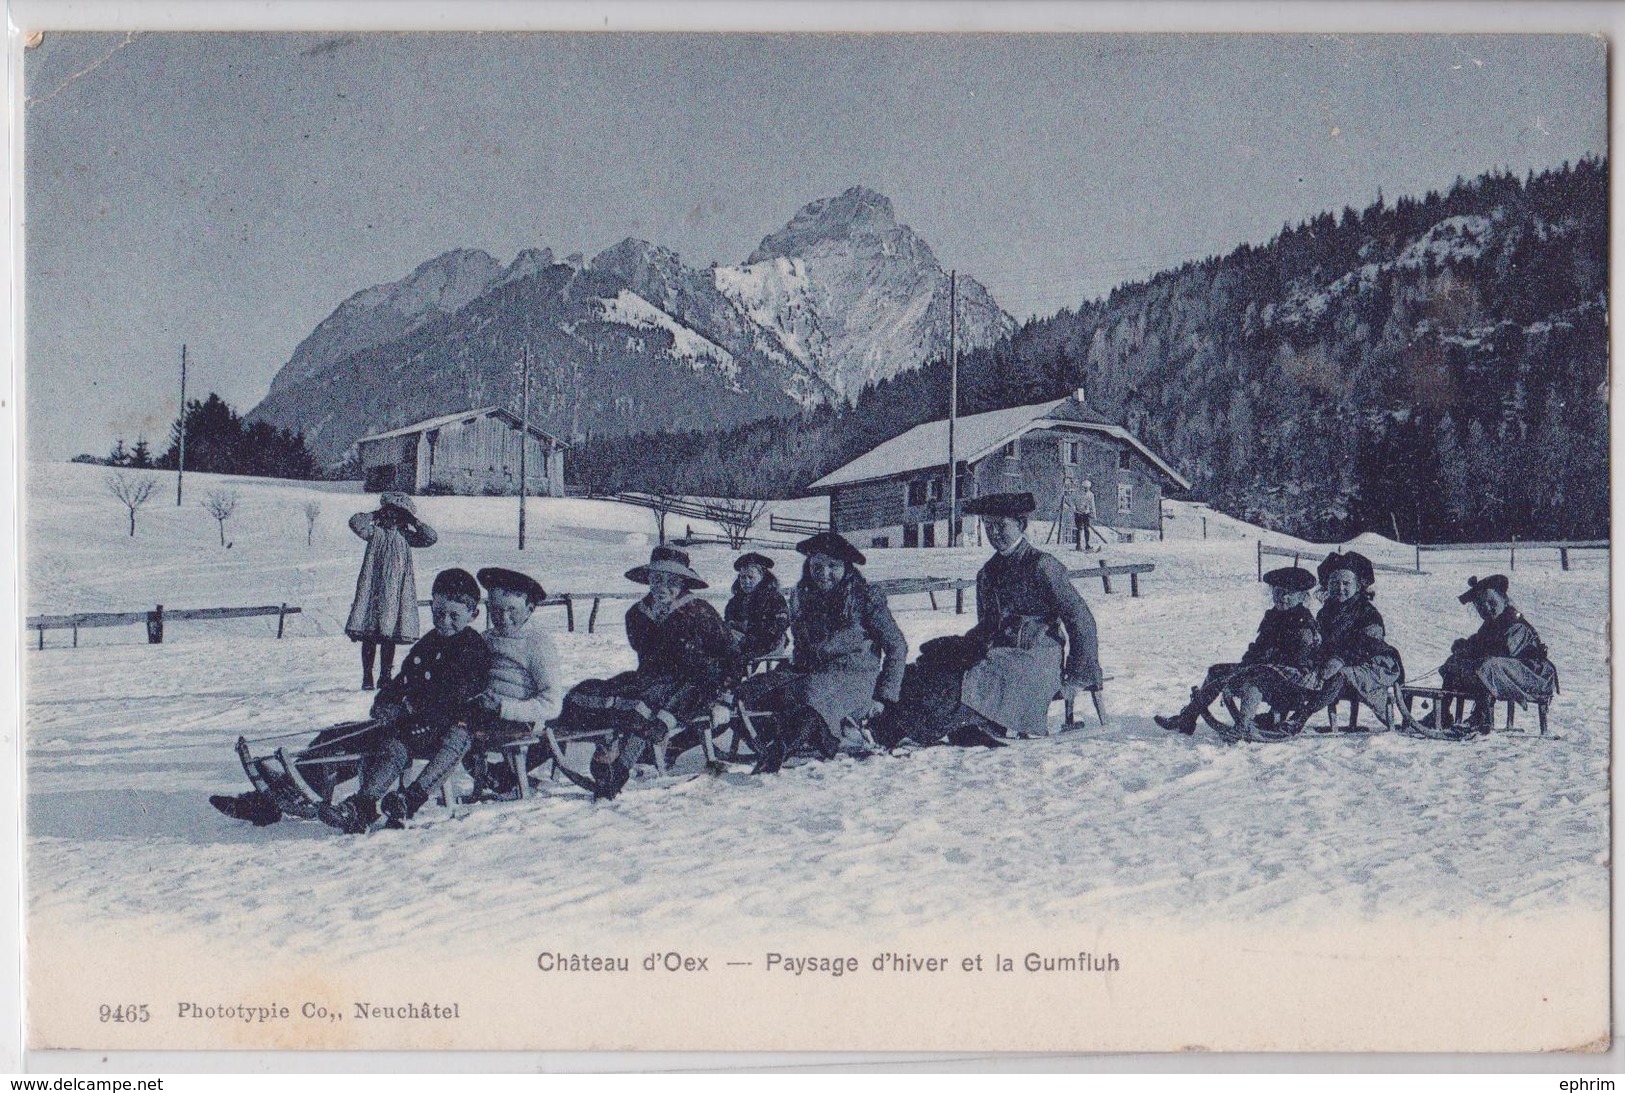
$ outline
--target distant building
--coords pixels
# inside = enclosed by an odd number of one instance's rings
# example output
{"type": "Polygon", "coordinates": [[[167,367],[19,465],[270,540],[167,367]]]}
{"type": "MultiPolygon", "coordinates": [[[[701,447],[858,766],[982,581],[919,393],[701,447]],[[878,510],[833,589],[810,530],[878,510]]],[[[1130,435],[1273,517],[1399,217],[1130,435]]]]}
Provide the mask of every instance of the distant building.
{"type": "MultiPolygon", "coordinates": [[[[362,438],[356,443],[368,491],[395,489],[412,493],[443,492],[466,495],[519,493],[521,422],[516,415],[495,406],[442,416],[362,438]]],[[[528,430],[526,465],[528,492],[539,496],[564,496],[564,442],[533,425],[528,430]]]]}
{"type": "MultiPolygon", "coordinates": [[[[1088,409],[1081,392],[1059,400],[960,417],[956,422],[955,441],[960,499],[1002,492],[1030,491],[1038,501],[1033,520],[1062,523],[1063,537],[1075,542],[1074,519],[1087,481],[1095,500],[1095,524],[1115,528],[1158,529],[1163,488],[1189,489],[1191,483],[1125,429],[1105,422],[1088,409]]],[[[877,447],[810,485],[810,491],[829,494],[831,526],[861,547],[928,547],[948,544],[947,419],[922,424],[877,447]]]]}

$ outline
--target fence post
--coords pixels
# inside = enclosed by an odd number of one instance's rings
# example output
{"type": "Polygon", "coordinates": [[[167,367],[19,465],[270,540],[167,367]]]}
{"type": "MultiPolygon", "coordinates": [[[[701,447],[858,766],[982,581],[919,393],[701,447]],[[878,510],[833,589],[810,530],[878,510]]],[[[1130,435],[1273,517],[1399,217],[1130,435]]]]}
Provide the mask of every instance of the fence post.
{"type": "MultiPolygon", "coordinates": [[[[79,633],[79,627],[77,621],[75,621],[72,627],[72,646],[77,649],[79,633]]],[[[40,633],[43,635],[43,628],[40,633]]]]}
{"type": "Polygon", "coordinates": [[[1105,558],[1099,561],[1100,574],[1103,585],[1103,591],[1107,594],[1111,593],[1110,573],[1105,558]]]}
{"type": "Polygon", "coordinates": [[[1560,554],[1561,570],[1568,571],[1570,567],[1569,562],[1568,549],[1565,547],[1560,548],[1560,554]]]}
{"type": "Polygon", "coordinates": [[[955,614],[964,614],[964,587],[956,588],[955,603],[955,614]]]}
{"type": "Polygon", "coordinates": [[[566,608],[567,620],[567,631],[574,632],[575,627],[574,622],[573,599],[569,593],[565,593],[562,598],[566,608]]]}
{"type": "Polygon", "coordinates": [[[1509,562],[1509,570],[1515,571],[1515,565],[1517,537],[1514,534],[1511,538],[1509,562]]]}
{"type": "Polygon", "coordinates": [[[1417,573],[1421,573],[1420,566],[1420,545],[1418,544],[1415,548],[1415,569],[1417,573]]]}
{"type": "Polygon", "coordinates": [[[587,631],[589,634],[593,633],[601,599],[600,597],[594,597],[588,620],[587,631]]]}
{"type": "Polygon", "coordinates": [[[149,644],[160,644],[163,640],[163,606],[158,603],[153,611],[148,613],[146,624],[147,633],[149,644]]]}
{"type": "Polygon", "coordinates": [[[284,635],[284,629],[286,610],[287,606],[285,602],[279,605],[278,616],[278,626],[276,636],[277,639],[282,639],[284,635]]]}
{"type": "Polygon", "coordinates": [[[43,651],[44,645],[45,628],[43,625],[39,628],[38,635],[38,648],[43,651]]]}
{"type": "Polygon", "coordinates": [[[1202,521],[1202,536],[1204,540],[1208,538],[1208,523],[1207,519],[1204,515],[1201,519],[1202,521]]]}
{"type": "Polygon", "coordinates": [[[932,610],[934,611],[938,610],[938,603],[935,595],[935,591],[928,591],[928,595],[932,610]]]}
{"type": "Polygon", "coordinates": [[[1130,572],[1131,596],[1135,598],[1140,596],[1138,578],[1138,572],[1130,572]]]}
{"type": "Polygon", "coordinates": [[[1261,537],[1256,543],[1257,549],[1257,580],[1262,583],[1262,565],[1263,551],[1261,537]]]}

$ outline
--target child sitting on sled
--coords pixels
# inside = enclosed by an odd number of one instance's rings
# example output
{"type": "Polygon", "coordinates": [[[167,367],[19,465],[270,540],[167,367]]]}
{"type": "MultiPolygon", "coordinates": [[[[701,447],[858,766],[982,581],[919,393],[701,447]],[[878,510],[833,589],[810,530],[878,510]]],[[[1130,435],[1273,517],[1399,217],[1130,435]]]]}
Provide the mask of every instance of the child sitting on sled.
{"type": "Polygon", "coordinates": [[[491,655],[485,640],[470,626],[479,613],[480,589],[474,577],[462,569],[449,569],[438,574],[432,587],[433,630],[413,645],[400,672],[380,690],[372,708],[374,717],[386,723],[390,729],[361,760],[359,792],[337,806],[320,806],[317,815],[323,822],[351,834],[368,831],[383,813],[392,828],[413,816],[459,764],[472,745],[469,723],[476,713],[475,698],[488,687],[491,655]],[[402,789],[393,789],[415,759],[427,762],[416,778],[402,789]]]}
{"type": "Polygon", "coordinates": [[[1316,623],[1305,602],[1318,581],[1311,571],[1287,566],[1262,575],[1271,589],[1273,605],[1265,614],[1255,638],[1239,662],[1211,665],[1201,686],[1193,689],[1191,701],[1174,716],[1155,715],[1154,719],[1163,729],[1193,735],[1199,716],[1223,692],[1241,701],[1242,731],[1250,735],[1257,707],[1266,700],[1277,710],[1293,704],[1295,699],[1312,699],[1317,679],[1315,672],[1320,642],[1316,623]]]}
{"type": "MultiPolygon", "coordinates": [[[[480,587],[465,570],[449,568],[434,579],[432,606],[435,628],[411,648],[401,672],[375,694],[369,720],[322,730],[292,764],[324,797],[333,786],[361,772],[361,793],[337,808],[315,804],[292,813],[348,829],[377,818],[377,803],[414,757],[428,759],[429,765],[402,797],[404,817],[431,794],[468,747],[467,729],[463,727],[472,698],[486,688],[491,655],[483,639],[469,626],[479,612],[480,587]]],[[[284,810],[270,794],[257,789],[237,796],[211,795],[210,802],[219,812],[263,826],[280,821],[284,810]]]]}

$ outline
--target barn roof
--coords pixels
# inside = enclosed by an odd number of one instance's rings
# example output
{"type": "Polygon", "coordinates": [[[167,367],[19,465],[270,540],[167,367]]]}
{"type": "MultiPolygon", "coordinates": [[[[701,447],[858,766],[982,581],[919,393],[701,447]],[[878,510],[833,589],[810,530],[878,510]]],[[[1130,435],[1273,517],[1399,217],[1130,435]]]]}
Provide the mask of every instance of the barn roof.
{"type": "MultiPolygon", "coordinates": [[[[959,458],[968,464],[977,462],[1023,434],[1041,428],[1058,428],[1099,433],[1127,443],[1181,489],[1190,489],[1190,482],[1128,431],[1098,418],[1071,395],[1057,400],[959,417],[955,427],[955,447],[959,458]]],[[[946,464],[948,422],[947,418],[922,424],[878,446],[811,484],[808,490],[819,493],[840,486],[902,474],[946,464]]]]}
{"type": "MultiPolygon", "coordinates": [[[[360,438],[357,444],[411,435],[454,424],[468,422],[480,417],[490,416],[499,417],[513,428],[519,428],[521,424],[518,416],[501,407],[492,406],[443,415],[360,438]]],[[[569,447],[564,441],[531,423],[528,427],[529,433],[539,439],[550,440],[562,447],[569,447]]]]}

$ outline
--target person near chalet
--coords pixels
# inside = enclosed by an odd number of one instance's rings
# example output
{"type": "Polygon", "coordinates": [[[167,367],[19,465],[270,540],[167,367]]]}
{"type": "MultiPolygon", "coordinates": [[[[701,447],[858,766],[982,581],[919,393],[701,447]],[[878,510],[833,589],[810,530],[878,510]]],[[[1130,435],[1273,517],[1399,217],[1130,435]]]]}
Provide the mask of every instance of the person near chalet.
{"type": "Polygon", "coordinates": [[[1482,734],[1490,730],[1495,700],[1515,701],[1523,708],[1530,702],[1548,704],[1558,688],[1557,671],[1540,636],[1509,599],[1509,579],[1497,573],[1481,580],[1470,576],[1468,589],[1457,598],[1463,604],[1472,604],[1483,623],[1476,634],[1454,641],[1451,655],[1440,669],[1444,689],[1468,694],[1475,702],[1462,728],[1482,734]]]}
{"type": "Polygon", "coordinates": [[[1266,572],[1262,579],[1271,591],[1272,607],[1265,612],[1256,635],[1239,662],[1210,665],[1202,684],[1192,689],[1190,702],[1173,716],[1156,715],[1154,719],[1162,728],[1192,736],[1199,717],[1222,693],[1242,701],[1243,722],[1252,727],[1258,706],[1267,699],[1274,709],[1308,706],[1319,697],[1320,641],[1318,627],[1306,604],[1317,577],[1305,568],[1285,567],[1266,572]]]}
{"type": "Polygon", "coordinates": [[[627,611],[625,623],[628,640],[639,661],[636,669],[605,679],[585,679],[570,690],[556,726],[567,739],[572,730],[610,728],[610,737],[598,746],[590,767],[596,797],[614,798],[629,780],[632,769],[650,748],[661,746],[697,716],[707,711],[722,688],[743,674],[743,664],[721,615],[695,592],[709,586],[691,567],[685,550],[663,545],[654,547],[649,562],[625,573],[628,580],[649,586],[649,591],[627,611]]]}
{"type": "Polygon", "coordinates": [[[789,600],[793,660],[786,668],[750,677],[741,683],[735,693],[745,709],[772,715],[762,720],[763,749],[756,768],[757,773],[776,773],[787,759],[808,747],[824,758],[833,758],[845,743],[860,744],[854,728],[882,714],[899,698],[908,644],[889,610],[886,596],[868,583],[860,568],[866,557],[840,534],[826,530],[796,545],[805,558],[802,575],[789,600]]]}
{"type": "Polygon", "coordinates": [[[1373,603],[1374,567],[1367,557],[1354,551],[1342,553],[1333,550],[1316,569],[1326,600],[1315,618],[1321,641],[1320,705],[1330,705],[1347,696],[1366,704],[1381,715],[1383,731],[1391,715],[1389,690],[1405,678],[1400,652],[1387,642],[1383,617],[1373,603]]]}
{"type": "Polygon", "coordinates": [[[388,683],[392,675],[397,644],[414,642],[420,634],[418,598],[411,550],[430,547],[438,540],[434,528],[417,518],[415,505],[408,494],[391,490],[382,494],[377,510],[354,514],[348,522],[351,531],[367,543],[345,629],[348,636],[361,644],[363,691],[375,686],[374,659],[378,660],[377,684],[388,683]]]}
{"type": "Polygon", "coordinates": [[[999,746],[1002,737],[1047,734],[1049,707],[1060,691],[1070,698],[1102,687],[1096,626],[1091,611],[1072,585],[1064,565],[1052,555],[1038,550],[1026,539],[1026,527],[1036,504],[1031,493],[990,494],[965,503],[964,512],[982,517],[987,540],[996,552],[976,575],[977,623],[967,634],[928,641],[905,677],[902,700],[883,730],[889,743],[909,737],[920,744],[951,743],[999,746]]]}
{"type": "Polygon", "coordinates": [[[784,647],[790,624],[789,606],[773,571],[774,561],[760,553],[748,552],[735,559],[734,567],[738,575],[731,589],[732,595],[725,608],[724,616],[737,650],[747,663],[762,657],[780,652],[784,647]]]}

